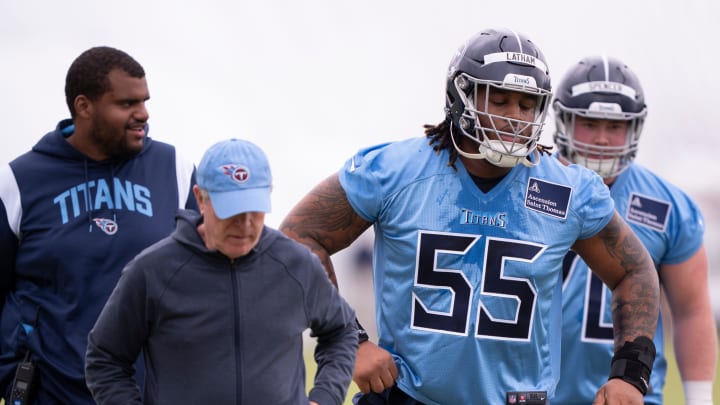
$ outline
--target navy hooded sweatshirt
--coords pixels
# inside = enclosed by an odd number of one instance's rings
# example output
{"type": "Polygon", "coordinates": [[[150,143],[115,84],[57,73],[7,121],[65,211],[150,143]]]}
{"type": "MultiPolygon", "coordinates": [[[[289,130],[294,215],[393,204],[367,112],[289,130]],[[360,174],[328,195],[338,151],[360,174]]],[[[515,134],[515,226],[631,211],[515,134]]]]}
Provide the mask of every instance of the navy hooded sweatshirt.
{"type": "Polygon", "coordinates": [[[119,278],[122,268],[143,249],[171,233],[174,228],[174,217],[179,208],[198,208],[191,191],[196,178],[193,164],[177,157],[173,146],[146,138],[143,151],[128,160],[99,162],[91,160],[72,147],[65,138],[73,132],[72,122],[64,119],[55,130],[45,135],[31,150],[0,168],[0,341],[0,394],[7,395],[18,363],[29,350],[39,372],[38,403],[93,404],[84,379],[84,361],[88,334],[119,278]]]}
{"type": "Polygon", "coordinates": [[[298,405],[307,404],[303,355],[303,332],[308,328],[318,341],[314,355],[318,366],[309,399],[324,405],[341,405],[352,375],[358,342],[354,313],[331,283],[318,258],[309,249],[274,229],[265,226],[257,244],[247,255],[233,260],[216,251],[207,249],[196,229],[202,220],[198,212],[180,211],[176,232],[147,249],[128,265],[90,334],[87,358],[87,383],[99,405],[156,404],[247,404],[298,405]],[[146,381],[142,398],[132,373],[132,362],[142,350],[145,357],[146,381]]]}

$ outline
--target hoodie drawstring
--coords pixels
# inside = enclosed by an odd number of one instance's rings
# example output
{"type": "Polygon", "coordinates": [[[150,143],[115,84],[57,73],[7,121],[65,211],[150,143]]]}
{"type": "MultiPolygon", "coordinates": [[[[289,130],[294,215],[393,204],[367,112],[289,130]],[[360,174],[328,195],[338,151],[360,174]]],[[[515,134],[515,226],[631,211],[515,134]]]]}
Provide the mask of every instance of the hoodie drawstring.
{"type": "MultiPolygon", "coordinates": [[[[114,168],[115,164],[113,163],[110,167],[111,169],[110,184],[109,184],[111,196],[115,196],[114,187],[115,181],[114,168]]],[[[116,211],[117,213],[116,207],[115,200],[113,197],[112,208],[113,222],[117,224],[116,211]]]]}
{"type": "Polygon", "coordinates": [[[92,219],[92,215],[89,198],[90,189],[89,180],[88,163],[87,159],[83,159],[84,164],[85,186],[84,201],[88,219],[89,225],[89,232],[92,233],[92,227],[93,223],[92,219]]]}

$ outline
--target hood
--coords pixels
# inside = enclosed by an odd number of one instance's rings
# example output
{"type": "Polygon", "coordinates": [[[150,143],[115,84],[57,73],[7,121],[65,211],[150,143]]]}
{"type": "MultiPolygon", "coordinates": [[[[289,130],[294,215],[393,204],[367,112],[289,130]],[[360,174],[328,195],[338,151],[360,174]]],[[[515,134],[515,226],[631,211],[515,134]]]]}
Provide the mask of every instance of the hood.
{"type": "Polygon", "coordinates": [[[194,250],[207,254],[212,252],[205,246],[204,242],[197,231],[197,227],[203,222],[202,216],[197,212],[193,210],[188,210],[180,209],[176,215],[176,227],[172,234],[172,237],[181,243],[188,246],[194,250]]]}
{"type": "MultiPolygon", "coordinates": [[[[73,147],[66,139],[73,134],[74,128],[72,119],[64,119],[58,123],[57,127],[52,131],[43,136],[32,149],[32,152],[69,162],[77,162],[83,169],[84,176],[78,180],[82,181],[86,184],[89,184],[91,180],[90,172],[94,170],[107,170],[112,180],[115,177],[116,170],[126,161],[130,161],[145,153],[151,146],[152,140],[146,135],[143,148],[138,154],[129,159],[121,161],[114,160],[94,161],[73,147]]],[[[93,231],[93,225],[94,211],[86,193],[84,193],[84,204],[87,214],[88,228],[89,233],[93,231]]],[[[116,223],[117,219],[113,205],[112,221],[116,223]]],[[[111,188],[110,195],[115,195],[112,189],[114,182],[112,181],[108,184],[111,188]]],[[[146,134],[150,130],[146,123],[146,134]]]]}
{"type": "MultiPolygon", "coordinates": [[[[90,160],[83,154],[74,148],[66,139],[73,133],[74,127],[73,123],[71,119],[64,119],[58,123],[57,127],[52,131],[43,136],[32,149],[34,152],[65,159],[80,161],[90,160]]],[[[143,154],[150,146],[152,142],[151,138],[147,135],[149,132],[149,126],[146,124],[145,130],[146,134],[142,151],[138,155],[143,154]]]]}

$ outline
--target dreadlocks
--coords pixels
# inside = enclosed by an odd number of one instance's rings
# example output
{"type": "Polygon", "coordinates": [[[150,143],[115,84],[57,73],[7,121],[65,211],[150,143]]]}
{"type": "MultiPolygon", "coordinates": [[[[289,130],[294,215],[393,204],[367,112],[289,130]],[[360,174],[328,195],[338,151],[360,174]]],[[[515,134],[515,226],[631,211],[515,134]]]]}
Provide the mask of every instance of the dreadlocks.
{"type": "MultiPolygon", "coordinates": [[[[453,144],[451,130],[451,125],[452,125],[450,117],[446,117],[442,122],[436,125],[426,124],[424,125],[426,138],[429,138],[429,145],[433,146],[433,149],[438,155],[442,149],[448,149],[449,153],[449,158],[448,165],[457,171],[455,164],[459,155],[453,144]]],[[[553,147],[552,145],[543,145],[538,143],[536,147],[540,155],[545,155],[549,156],[553,147]]]]}
{"type": "Polygon", "coordinates": [[[442,149],[448,149],[450,158],[449,157],[448,165],[457,171],[455,164],[458,157],[458,151],[453,147],[453,143],[451,136],[450,126],[452,125],[450,117],[446,117],[442,122],[436,125],[426,124],[424,125],[426,137],[429,138],[429,145],[433,146],[433,149],[438,155],[442,149]]]}

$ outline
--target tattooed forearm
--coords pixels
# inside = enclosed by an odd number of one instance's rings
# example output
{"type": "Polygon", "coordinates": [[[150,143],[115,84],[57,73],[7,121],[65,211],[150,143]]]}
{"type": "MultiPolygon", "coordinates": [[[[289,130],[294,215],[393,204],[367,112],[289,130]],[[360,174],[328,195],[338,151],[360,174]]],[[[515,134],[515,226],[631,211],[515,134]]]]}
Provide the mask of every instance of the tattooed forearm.
{"type": "Polygon", "coordinates": [[[625,275],[615,286],[612,297],[612,310],[616,350],[626,341],[632,341],[636,337],[642,335],[652,338],[656,327],[659,305],[658,277],[650,257],[641,242],[625,223],[616,215],[600,235],[607,251],[612,258],[618,261],[625,275]]]}
{"type": "Polygon", "coordinates": [[[280,225],[280,230],[290,237],[308,246],[321,260],[332,282],[337,286],[336,276],[330,256],[348,246],[368,228],[370,224],[357,215],[350,205],[338,179],[337,174],[334,174],[318,185],[294,207],[280,225]]]}
{"type": "Polygon", "coordinates": [[[607,226],[592,238],[577,241],[573,247],[593,271],[612,291],[612,313],[616,349],[623,345],[625,341],[632,341],[639,336],[653,337],[659,312],[659,284],[656,270],[649,254],[640,241],[620,216],[616,213],[607,226]]]}
{"type": "Polygon", "coordinates": [[[608,253],[615,259],[619,261],[626,273],[631,272],[640,267],[646,265],[647,254],[646,250],[642,244],[632,232],[627,232],[629,229],[617,214],[608,224],[602,232],[598,235],[603,242],[608,253]]]}
{"type": "Polygon", "coordinates": [[[634,273],[627,276],[615,289],[612,296],[612,310],[615,346],[615,350],[619,349],[626,341],[631,341],[640,336],[653,337],[656,328],[659,309],[659,304],[657,292],[657,278],[651,278],[639,273],[634,273]]]}

